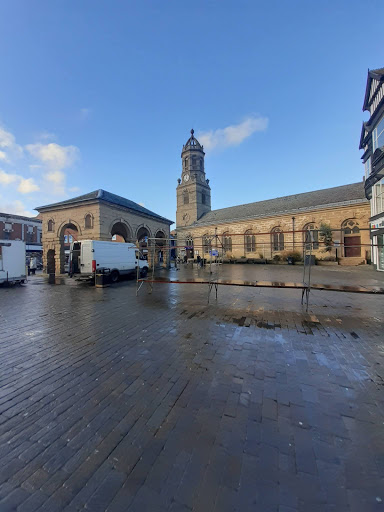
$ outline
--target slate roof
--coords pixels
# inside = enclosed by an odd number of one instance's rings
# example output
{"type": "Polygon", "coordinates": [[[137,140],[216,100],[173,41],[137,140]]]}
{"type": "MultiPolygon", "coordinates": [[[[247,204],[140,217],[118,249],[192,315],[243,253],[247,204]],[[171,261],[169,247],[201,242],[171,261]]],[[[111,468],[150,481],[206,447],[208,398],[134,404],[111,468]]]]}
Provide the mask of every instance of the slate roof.
{"type": "Polygon", "coordinates": [[[38,211],[42,211],[52,209],[59,207],[72,206],[81,203],[98,200],[104,201],[116,205],[129,209],[141,214],[161,220],[169,225],[173,224],[173,221],[167,219],[128,199],[109,192],[102,189],[99,189],[92,192],[63,201],[35,208],[38,211]]]}
{"type": "Polygon", "coordinates": [[[10,213],[6,213],[0,212],[0,217],[7,218],[13,218],[28,221],[32,222],[36,222],[40,223],[42,222],[41,219],[38,218],[38,216],[32,217],[23,216],[10,213]]]}
{"type": "Polygon", "coordinates": [[[211,211],[203,215],[199,220],[192,224],[192,226],[207,225],[215,224],[219,222],[232,222],[236,220],[242,220],[266,217],[283,214],[292,213],[298,213],[302,211],[317,209],[324,207],[340,206],[344,205],[364,202],[369,203],[365,197],[364,186],[362,182],[287,196],[251,203],[211,211]]]}

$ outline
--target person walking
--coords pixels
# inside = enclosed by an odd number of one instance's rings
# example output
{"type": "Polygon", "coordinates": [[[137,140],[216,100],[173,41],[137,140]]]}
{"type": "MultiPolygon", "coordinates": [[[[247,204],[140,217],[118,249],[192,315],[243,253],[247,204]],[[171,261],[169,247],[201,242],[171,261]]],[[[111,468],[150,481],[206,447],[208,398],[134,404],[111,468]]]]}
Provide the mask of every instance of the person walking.
{"type": "Polygon", "coordinates": [[[30,259],[29,268],[31,274],[32,272],[32,275],[35,275],[36,270],[37,266],[37,261],[35,257],[31,257],[30,259]]]}

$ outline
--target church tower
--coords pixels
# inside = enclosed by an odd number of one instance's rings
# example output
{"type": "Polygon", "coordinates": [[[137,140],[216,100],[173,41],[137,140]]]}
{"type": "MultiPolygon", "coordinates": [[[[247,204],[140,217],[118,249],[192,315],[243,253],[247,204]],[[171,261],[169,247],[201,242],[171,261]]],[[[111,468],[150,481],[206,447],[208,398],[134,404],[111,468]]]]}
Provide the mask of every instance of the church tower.
{"type": "Polygon", "coordinates": [[[194,136],[194,131],[192,128],[191,136],[183,147],[181,155],[182,163],[182,171],[181,178],[178,179],[177,194],[176,228],[179,228],[191,225],[205,214],[211,210],[211,190],[209,184],[209,180],[205,178],[204,161],[205,154],[202,146],[194,136]]]}

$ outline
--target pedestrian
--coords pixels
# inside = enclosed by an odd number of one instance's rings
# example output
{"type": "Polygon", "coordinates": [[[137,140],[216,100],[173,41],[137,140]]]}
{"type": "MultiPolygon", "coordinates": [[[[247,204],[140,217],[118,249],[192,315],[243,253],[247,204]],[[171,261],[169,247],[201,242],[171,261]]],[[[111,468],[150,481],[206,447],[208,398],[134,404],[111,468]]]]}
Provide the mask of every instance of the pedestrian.
{"type": "Polygon", "coordinates": [[[188,259],[186,253],[184,256],[184,263],[188,263],[187,262],[188,259]]]}
{"type": "Polygon", "coordinates": [[[196,259],[197,263],[197,266],[200,267],[201,267],[201,259],[200,255],[197,255],[196,259]]]}
{"type": "Polygon", "coordinates": [[[29,269],[32,274],[35,275],[36,270],[37,266],[37,261],[35,257],[31,257],[30,260],[29,269]]]}

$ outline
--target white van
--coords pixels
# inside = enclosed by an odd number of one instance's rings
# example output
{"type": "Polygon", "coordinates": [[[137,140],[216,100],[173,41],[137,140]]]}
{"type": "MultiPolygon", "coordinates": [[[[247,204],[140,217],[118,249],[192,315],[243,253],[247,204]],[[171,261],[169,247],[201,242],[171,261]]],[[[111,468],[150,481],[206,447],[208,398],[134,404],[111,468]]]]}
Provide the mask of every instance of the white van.
{"type": "Polygon", "coordinates": [[[21,241],[5,240],[0,240],[0,284],[5,283],[24,283],[27,277],[26,272],[26,247],[25,242],[21,241]]]}
{"type": "Polygon", "coordinates": [[[86,240],[72,242],[70,247],[69,272],[69,276],[78,275],[82,277],[93,277],[95,273],[109,271],[111,275],[112,282],[116,282],[121,275],[132,274],[137,272],[137,266],[139,266],[141,277],[146,277],[148,270],[148,262],[139,252],[135,244],[103,241],[86,240]]]}

